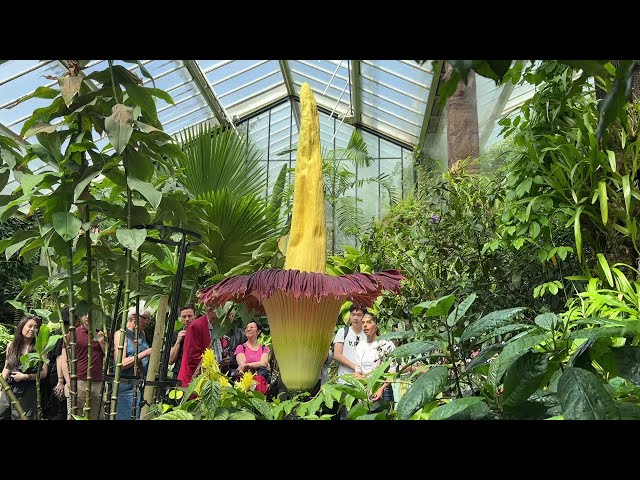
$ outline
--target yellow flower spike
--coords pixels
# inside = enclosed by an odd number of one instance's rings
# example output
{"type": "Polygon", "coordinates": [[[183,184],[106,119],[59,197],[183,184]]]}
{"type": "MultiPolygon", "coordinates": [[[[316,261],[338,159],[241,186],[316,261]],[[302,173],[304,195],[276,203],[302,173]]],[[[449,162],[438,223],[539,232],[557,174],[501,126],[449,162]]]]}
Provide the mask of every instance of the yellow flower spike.
{"type": "Polygon", "coordinates": [[[322,175],[322,164],[320,138],[319,116],[315,99],[309,84],[303,83],[300,90],[301,126],[299,136],[296,160],[293,211],[285,262],[285,269],[296,269],[301,271],[326,273],[326,224],[322,175]]]}
{"type": "MultiPolygon", "coordinates": [[[[297,157],[291,226],[286,254],[285,269],[260,270],[252,274],[229,277],[198,292],[199,301],[214,308],[223,305],[228,301],[247,303],[249,308],[265,312],[268,318],[273,349],[279,364],[282,381],[290,391],[310,390],[317,382],[322,364],[328,352],[341,305],[348,300],[363,306],[371,306],[384,290],[399,292],[402,275],[398,270],[387,270],[375,273],[356,273],[339,276],[326,275],[326,225],[322,176],[319,117],[314,96],[309,85],[303,83],[300,94],[301,122],[297,157]]],[[[242,381],[236,383],[236,388],[250,389],[254,382],[241,385],[242,381]]]]}
{"type": "Polygon", "coordinates": [[[202,367],[204,371],[210,371],[213,373],[221,373],[213,351],[211,348],[206,348],[202,356],[202,367]]]}
{"type": "Polygon", "coordinates": [[[244,392],[250,391],[253,387],[255,382],[253,378],[253,374],[250,372],[245,372],[239,381],[235,383],[235,388],[244,392]]]}
{"type": "Polygon", "coordinates": [[[231,384],[226,376],[222,375],[221,375],[216,379],[220,385],[223,392],[225,388],[231,386],[231,384]]]}

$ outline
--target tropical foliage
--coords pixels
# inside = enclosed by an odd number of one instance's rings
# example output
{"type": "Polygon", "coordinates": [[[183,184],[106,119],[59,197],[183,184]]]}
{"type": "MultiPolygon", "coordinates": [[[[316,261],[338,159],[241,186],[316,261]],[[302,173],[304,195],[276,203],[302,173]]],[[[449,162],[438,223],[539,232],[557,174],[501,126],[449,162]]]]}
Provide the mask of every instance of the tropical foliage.
{"type": "MultiPolygon", "coordinates": [[[[365,381],[348,376],[336,384],[335,372],[314,398],[303,395],[270,401],[256,391],[250,375],[234,382],[221,374],[211,352],[206,352],[202,370],[178,401],[152,405],[150,419],[327,419],[344,406],[350,419],[640,419],[640,347],[638,216],[640,209],[638,158],[638,102],[627,102],[637,61],[547,61],[524,68],[509,61],[449,61],[454,71],[440,93],[443,102],[470,70],[496,80],[535,83],[537,93],[516,112],[501,120],[506,141],[480,158],[480,174],[470,173],[468,162],[459,162],[452,171],[420,170],[418,188],[402,201],[387,176],[363,178],[354,173],[372,162],[360,133],[355,129],[346,148],[323,152],[324,189],[328,207],[330,274],[338,275],[399,267],[407,278],[402,293],[380,297],[372,309],[380,318],[380,328],[398,346],[365,381]],[[390,212],[366,229],[362,206],[349,192],[372,182],[388,193],[390,212]],[[389,409],[369,401],[369,393],[384,381],[393,382],[400,401],[389,409]],[[361,248],[341,247],[342,239],[355,235],[361,248]],[[392,361],[400,366],[398,374],[386,371],[392,361]]],[[[173,103],[172,97],[118,64],[84,76],[85,61],[70,61],[56,88],[40,87],[21,101],[34,97],[49,101],[26,120],[20,135],[32,143],[24,148],[12,139],[0,135],[0,185],[5,186],[11,174],[20,184],[2,198],[0,251],[5,257],[3,295],[17,311],[32,312],[58,324],[64,305],[80,314],[88,312],[95,327],[124,327],[126,312],[113,310],[120,284],[125,308],[141,297],[152,301],[172,290],[178,271],[183,275],[180,303],[188,301],[203,283],[283,264],[291,193],[284,167],[269,198],[264,198],[266,175],[257,151],[232,129],[202,126],[181,132],[178,143],[163,131],[157,115],[160,105],[173,103]],[[201,236],[204,243],[189,249],[181,269],[177,249],[145,240],[149,238],[179,241],[180,233],[150,225],[185,228],[201,236]],[[18,208],[26,221],[17,221],[18,208]]],[[[45,322],[38,337],[36,352],[23,358],[24,366],[39,363],[58,337],[49,333],[57,324],[45,322]]],[[[221,325],[231,327],[230,304],[220,308],[221,325]]],[[[0,327],[0,348],[4,349],[13,332],[0,327]]],[[[236,321],[246,323],[252,314],[241,308],[236,321]]],[[[74,358],[75,340],[71,328],[70,357],[74,358]]],[[[4,312],[3,324],[15,313],[4,312]]],[[[141,76],[150,77],[141,64],[141,76]]]]}

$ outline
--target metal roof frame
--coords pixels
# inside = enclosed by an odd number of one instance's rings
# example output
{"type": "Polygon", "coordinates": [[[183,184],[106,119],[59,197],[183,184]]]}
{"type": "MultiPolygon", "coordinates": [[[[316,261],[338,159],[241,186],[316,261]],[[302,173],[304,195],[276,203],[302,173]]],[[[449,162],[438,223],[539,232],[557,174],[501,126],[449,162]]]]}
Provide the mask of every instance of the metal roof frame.
{"type": "MultiPolygon", "coordinates": [[[[344,61],[334,60],[314,63],[308,60],[298,60],[302,65],[328,75],[332,73],[329,68],[337,66],[332,76],[345,80],[343,67],[349,70],[347,81],[351,88],[349,102],[334,97],[340,89],[327,93],[318,92],[323,99],[323,104],[318,107],[323,112],[405,148],[414,148],[413,144],[407,144],[409,138],[416,138],[415,146],[423,148],[436,130],[440,118],[439,93],[442,83],[444,60],[433,60],[431,69],[428,64],[419,66],[408,60],[398,60],[401,64],[397,71],[393,63],[379,65],[365,60],[348,60],[346,68],[344,61]],[[395,128],[388,134],[371,125],[371,114],[377,111],[386,114],[386,121],[379,119],[379,123],[395,128]],[[429,90],[427,97],[406,91],[396,83],[398,79],[429,90]],[[407,67],[419,68],[432,75],[430,84],[426,85],[411,74],[407,67]],[[331,112],[330,101],[336,102],[336,107],[350,104],[352,111],[346,114],[331,112]],[[362,75],[363,65],[376,69],[382,80],[376,77],[376,81],[362,75]],[[412,124],[419,128],[418,132],[408,132],[405,140],[396,137],[412,124]],[[378,83],[388,90],[372,91],[371,82],[378,83]],[[409,123],[394,125],[396,118],[409,123]],[[396,79],[388,83],[384,81],[385,76],[396,79]],[[396,93],[408,99],[406,104],[396,93]],[[407,112],[407,117],[403,117],[402,109],[407,112]],[[417,118],[422,115],[421,125],[417,118]]],[[[277,60],[282,83],[248,93],[246,97],[232,102],[217,94],[214,86],[232,80],[240,74],[248,72],[271,60],[262,60],[235,73],[214,75],[217,69],[234,62],[234,60],[216,60],[206,68],[202,68],[199,60],[173,60],[169,70],[160,72],[154,79],[168,75],[184,67],[193,81],[181,81],[165,90],[172,91],[189,84],[194,91],[199,91],[206,104],[220,124],[234,127],[236,123],[245,121],[288,100],[297,126],[300,126],[299,95],[296,90],[300,80],[296,80],[295,66],[290,60],[277,60]],[[246,113],[232,117],[229,113],[238,102],[246,102],[246,113]],[[282,89],[283,95],[268,95],[253,101],[273,88],[282,89]]],[[[503,88],[496,103],[487,107],[492,110],[482,132],[480,141],[481,149],[487,143],[497,121],[508,113],[505,109],[516,86],[508,82],[503,88]]],[[[0,86],[53,62],[59,62],[66,67],[67,60],[42,60],[1,80],[0,86]]],[[[10,129],[22,120],[8,117],[0,127],[0,133],[10,136],[24,146],[30,144],[10,129]]],[[[302,74],[302,82],[306,77],[330,88],[331,82],[321,81],[308,70],[302,74]]],[[[238,83],[224,95],[232,93],[247,85],[238,83]]],[[[197,95],[193,94],[180,99],[177,103],[182,103],[197,95]]],[[[185,117],[184,113],[170,120],[176,121],[185,117]]],[[[101,60],[91,61],[88,66],[97,65],[101,60]]],[[[274,73],[266,73],[256,79],[269,76],[274,73]]],[[[154,61],[146,59],[143,64],[154,61]]],[[[145,84],[151,80],[143,78],[145,84]]],[[[0,66],[7,61],[0,60],[0,66]]],[[[134,63],[129,69],[136,69],[134,63]]],[[[517,108],[518,104],[508,109],[517,108]]]]}
{"type": "Polygon", "coordinates": [[[289,97],[296,125],[300,128],[300,108],[299,103],[294,101],[295,95],[295,90],[290,68],[289,64],[287,60],[279,60],[280,69],[282,73],[289,97]]]}
{"type": "Polygon", "coordinates": [[[191,75],[196,85],[200,90],[205,100],[214,113],[215,116],[221,125],[235,127],[231,119],[217,97],[213,88],[195,60],[183,60],[184,65],[191,75]]]}

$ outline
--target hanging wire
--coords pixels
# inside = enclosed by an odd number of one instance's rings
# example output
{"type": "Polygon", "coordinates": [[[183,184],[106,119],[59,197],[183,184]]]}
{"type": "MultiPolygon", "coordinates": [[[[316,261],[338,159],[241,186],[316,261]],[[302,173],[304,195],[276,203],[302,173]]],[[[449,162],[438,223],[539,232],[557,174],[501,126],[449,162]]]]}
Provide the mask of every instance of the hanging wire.
{"type": "Polygon", "coordinates": [[[330,79],[323,93],[323,96],[327,94],[326,93],[330,85],[331,85],[332,81],[340,67],[341,67],[342,63],[345,60],[341,60],[330,79]]]}
{"type": "Polygon", "coordinates": [[[335,131],[331,139],[330,143],[332,144],[344,121],[347,115],[353,115],[354,111],[353,112],[352,99],[351,81],[350,68],[350,61],[348,61],[347,70],[348,68],[348,80],[331,114],[332,115],[337,107],[348,84],[349,90],[349,108],[346,114],[342,116],[342,118],[335,131]]]}

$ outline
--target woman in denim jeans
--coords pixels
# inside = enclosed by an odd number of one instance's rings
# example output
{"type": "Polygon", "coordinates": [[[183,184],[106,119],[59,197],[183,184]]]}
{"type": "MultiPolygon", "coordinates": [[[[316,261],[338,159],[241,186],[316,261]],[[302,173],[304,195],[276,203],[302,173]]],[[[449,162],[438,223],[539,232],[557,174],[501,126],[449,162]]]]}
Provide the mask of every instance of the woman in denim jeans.
{"type": "MultiPolygon", "coordinates": [[[[137,388],[141,379],[145,377],[150,356],[152,349],[148,344],[145,337],[144,330],[151,317],[151,309],[141,310],[138,320],[138,353],[136,357],[135,352],[134,343],[135,337],[136,307],[131,307],[128,313],[128,317],[125,342],[125,348],[123,352],[122,365],[122,372],[121,379],[125,380],[121,382],[118,391],[117,411],[116,420],[130,420],[132,415],[133,396],[134,388],[137,388]],[[138,361],[137,375],[134,376],[134,362],[138,361]]],[[[114,335],[114,347],[116,364],[121,331],[117,330],[114,335]]],[[[140,412],[140,402],[142,399],[142,392],[138,391],[138,404],[136,410],[136,418],[139,418],[140,412]]]]}

